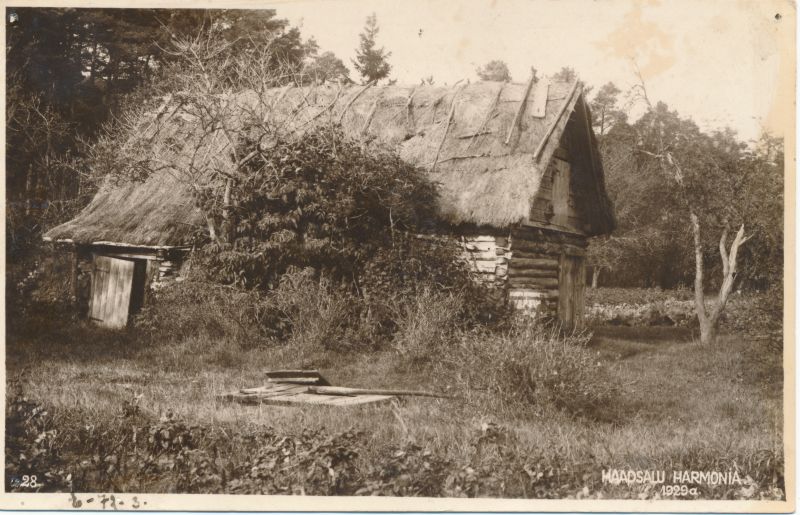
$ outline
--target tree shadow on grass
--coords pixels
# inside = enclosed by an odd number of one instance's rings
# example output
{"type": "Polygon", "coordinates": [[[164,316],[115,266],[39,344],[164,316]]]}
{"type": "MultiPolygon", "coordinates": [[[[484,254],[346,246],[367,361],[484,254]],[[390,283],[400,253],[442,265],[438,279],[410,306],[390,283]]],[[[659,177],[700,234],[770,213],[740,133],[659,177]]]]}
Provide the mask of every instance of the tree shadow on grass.
{"type": "Polygon", "coordinates": [[[7,369],[11,369],[14,363],[19,361],[29,363],[40,358],[97,361],[113,360],[131,358],[147,345],[147,341],[133,330],[111,330],[98,327],[89,320],[77,318],[74,308],[64,303],[50,303],[30,302],[22,310],[7,309],[8,322],[6,336],[7,346],[6,351],[7,369]]]}

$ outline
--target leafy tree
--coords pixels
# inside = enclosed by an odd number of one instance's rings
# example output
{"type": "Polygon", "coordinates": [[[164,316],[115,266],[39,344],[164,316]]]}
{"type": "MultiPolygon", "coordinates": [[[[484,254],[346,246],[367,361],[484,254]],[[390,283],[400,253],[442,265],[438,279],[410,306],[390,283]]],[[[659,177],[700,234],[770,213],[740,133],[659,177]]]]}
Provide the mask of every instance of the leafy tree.
{"type": "Polygon", "coordinates": [[[374,13],[367,18],[364,30],[360,35],[360,44],[357,50],[356,59],[351,62],[362,77],[364,83],[376,81],[387,78],[391,70],[391,65],[387,62],[392,53],[387,51],[382,47],[376,48],[376,38],[379,31],[376,15],[374,13]]]}
{"type": "Polygon", "coordinates": [[[303,70],[303,74],[308,82],[320,84],[327,82],[352,82],[349,77],[349,71],[342,61],[332,52],[327,51],[318,56],[313,57],[311,61],[303,70]]]}
{"type": "MultiPolygon", "coordinates": [[[[631,104],[621,105],[619,89],[610,83],[601,88],[591,102],[593,125],[603,159],[607,190],[614,206],[618,224],[613,235],[592,239],[587,260],[593,271],[593,282],[598,282],[602,270],[605,284],[625,286],[654,286],[665,288],[693,284],[696,266],[693,240],[684,195],[680,194],[673,175],[665,172],[657,150],[668,145],[673,157],[689,158],[687,141],[702,149],[699,155],[710,157],[727,175],[718,183],[717,171],[694,177],[699,184],[689,187],[695,192],[704,192],[708,197],[720,196],[719,203],[733,205],[736,216],[728,216],[732,228],[735,220],[747,220],[751,239],[738,252],[736,287],[765,289],[782,283],[782,160],[782,142],[766,136],[756,145],[745,147],[730,130],[706,133],[664,106],[655,106],[641,119],[630,125],[626,111],[631,104]]],[[[716,248],[723,228],[710,212],[701,216],[705,288],[720,288],[724,269],[718,253],[709,251],[716,248]]],[[[697,164],[703,162],[692,157],[697,164]]]]}
{"type": "MultiPolygon", "coordinates": [[[[249,287],[272,288],[289,267],[314,267],[331,277],[359,281],[360,273],[371,256],[380,249],[390,248],[395,234],[419,229],[434,219],[435,189],[422,172],[401,161],[399,157],[366,149],[358,142],[349,140],[336,128],[325,127],[306,133],[302,138],[277,136],[268,153],[258,152],[256,157],[244,164],[232,190],[239,215],[230,242],[205,246],[203,253],[205,267],[216,281],[249,287]]],[[[212,217],[222,216],[222,205],[212,187],[201,192],[201,206],[212,217]]],[[[248,154],[260,144],[259,138],[243,140],[239,154],[248,154]]]]}
{"type": "MultiPolygon", "coordinates": [[[[553,79],[559,81],[573,83],[578,79],[578,74],[573,68],[569,67],[562,67],[559,72],[553,75],[553,79]]],[[[584,82],[579,80],[579,83],[582,88],[584,96],[588,97],[594,87],[588,85],[584,82]]]]}
{"type": "Polygon", "coordinates": [[[577,73],[573,68],[569,67],[562,67],[559,72],[554,75],[554,79],[560,81],[573,83],[577,78],[577,73]]]}
{"type": "Polygon", "coordinates": [[[511,78],[507,64],[501,60],[492,60],[476,70],[477,75],[481,80],[505,82],[511,82],[511,78]]]}
{"type": "Polygon", "coordinates": [[[747,180],[746,147],[736,139],[732,131],[718,131],[711,135],[704,134],[691,120],[684,119],[661,102],[654,106],[648,101],[642,84],[641,89],[649,111],[635,124],[638,138],[636,150],[643,160],[655,163],[670,183],[670,188],[665,191],[678,209],[662,214],[678,227],[687,228],[692,236],[692,248],[694,259],[694,282],[695,308],[700,326],[700,340],[705,344],[715,341],[719,320],[724,311],[737,276],[739,250],[752,236],[745,236],[744,202],[751,190],[747,180]],[[705,294],[707,283],[705,263],[709,247],[717,248],[721,262],[721,275],[718,293],[714,301],[707,302],[705,294]],[[730,231],[738,227],[732,242],[728,243],[730,231]]]}
{"type": "MultiPolygon", "coordinates": [[[[588,262],[592,270],[592,286],[597,287],[601,272],[605,270],[613,270],[623,261],[630,258],[630,251],[642,236],[633,234],[629,223],[629,209],[632,204],[628,196],[636,185],[627,183],[637,174],[631,173],[630,155],[633,142],[632,132],[627,124],[627,115],[619,105],[619,95],[621,91],[612,83],[606,83],[589,103],[592,117],[592,124],[603,159],[607,186],[612,201],[615,205],[618,224],[615,234],[593,239],[589,245],[588,262]],[[623,199],[617,193],[621,190],[626,192],[623,199]]],[[[562,68],[560,74],[564,80],[575,80],[576,76],[571,68],[562,68]]],[[[637,184],[642,184],[643,178],[636,177],[637,184]]]]}

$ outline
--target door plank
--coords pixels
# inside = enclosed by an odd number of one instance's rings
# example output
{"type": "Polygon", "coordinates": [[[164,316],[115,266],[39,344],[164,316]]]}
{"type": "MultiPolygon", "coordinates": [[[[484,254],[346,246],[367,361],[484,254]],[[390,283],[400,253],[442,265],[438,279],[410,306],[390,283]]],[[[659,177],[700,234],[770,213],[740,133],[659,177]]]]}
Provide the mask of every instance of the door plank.
{"type": "Polygon", "coordinates": [[[113,306],[114,312],[112,316],[114,327],[119,328],[125,327],[128,321],[130,304],[132,290],[133,274],[135,265],[133,261],[126,260],[114,259],[116,267],[116,273],[115,296],[113,306]]]}
{"type": "Polygon", "coordinates": [[[90,309],[90,317],[98,322],[103,326],[111,328],[123,328],[127,323],[131,298],[134,269],[135,265],[134,261],[113,258],[106,256],[94,255],[95,266],[93,276],[92,298],[90,309]]]}
{"type": "Polygon", "coordinates": [[[110,262],[107,257],[103,256],[95,255],[94,258],[93,287],[91,313],[91,318],[100,321],[104,320],[106,296],[106,291],[109,278],[110,268],[110,262]]]}

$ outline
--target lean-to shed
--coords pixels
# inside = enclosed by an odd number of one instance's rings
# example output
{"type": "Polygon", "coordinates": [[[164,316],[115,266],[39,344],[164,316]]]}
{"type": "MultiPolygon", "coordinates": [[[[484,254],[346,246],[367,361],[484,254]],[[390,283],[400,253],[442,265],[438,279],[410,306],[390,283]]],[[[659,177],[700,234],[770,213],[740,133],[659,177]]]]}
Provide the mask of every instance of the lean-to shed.
{"type": "MultiPolygon", "coordinates": [[[[580,84],[543,79],[522,84],[479,82],[449,86],[324,86],[276,88],[261,94],[246,92],[224,98],[251,116],[255,114],[271,124],[298,133],[317,123],[337,122],[352,137],[396,151],[405,161],[426,170],[439,187],[439,216],[454,229],[477,278],[505,291],[510,302],[518,307],[558,317],[566,326],[582,325],[585,275],[585,251],[589,237],[610,233],[614,227],[612,208],[605,190],[603,168],[591,124],[590,115],[580,84]]],[[[218,169],[233,165],[228,139],[212,136],[202,151],[180,143],[191,140],[197,124],[190,113],[182,112],[181,103],[169,98],[149,123],[154,151],[174,153],[173,169],[160,169],[141,182],[104,184],[90,204],[74,219],[47,232],[44,239],[67,244],[75,253],[75,275],[91,273],[90,317],[109,327],[124,327],[130,313],[141,305],[148,284],[176,273],[196,229],[205,223],[181,174],[190,160],[205,159],[218,169]]]]}

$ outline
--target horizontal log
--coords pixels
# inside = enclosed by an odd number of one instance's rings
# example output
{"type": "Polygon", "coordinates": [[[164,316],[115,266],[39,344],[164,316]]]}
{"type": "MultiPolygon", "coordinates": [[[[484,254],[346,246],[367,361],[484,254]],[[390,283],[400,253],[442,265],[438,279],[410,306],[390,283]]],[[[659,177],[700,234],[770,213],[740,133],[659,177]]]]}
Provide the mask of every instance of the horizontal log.
{"type": "Polygon", "coordinates": [[[554,278],[545,278],[523,277],[509,277],[509,282],[512,287],[527,286],[549,288],[558,287],[558,279],[554,278]]]}
{"type": "Polygon", "coordinates": [[[560,254],[561,248],[559,245],[545,242],[531,242],[523,240],[518,240],[514,239],[511,246],[511,251],[534,252],[554,254],[560,254]]]}
{"type": "Polygon", "coordinates": [[[556,227],[546,229],[524,225],[513,230],[512,235],[512,242],[519,240],[525,240],[535,242],[546,242],[560,244],[569,244],[585,248],[588,244],[587,238],[581,235],[559,231],[556,227]]]}
{"type": "Polygon", "coordinates": [[[558,270],[559,266],[559,261],[556,259],[542,259],[520,258],[513,256],[510,262],[510,267],[521,269],[524,268],[547,269],[554,270],[558,270]]]}
{"type": "Polygon", "coordinates": [[[558,270],[552,269],[526,268],[516,268],[512,266],[508,270],[508,275],[512,277],[545,277],[558,278],[558,270]]]}
{"type": "Polygon", "coordinates": [[[556,254],[550,254],[539,252],[526,251],[518,250],[514,250],[512,253],[513,258],[526,259],[542,259],[556,261],[560,259],[561,255],[560,253],[556,254]]]}
{"type": "Polygon", "coordinates": [[[519,239],[514,239],[512,243],[512,252],[517,250],[550,254],[560,254],[563,252],[569,255],[585,255],[585,248],[575,245],[566,243],[536,242],[519,239]]]}

